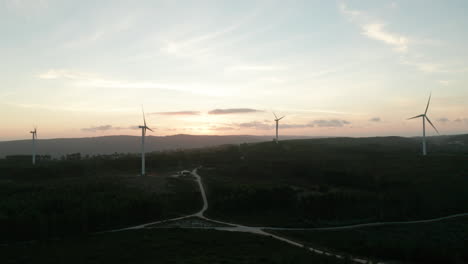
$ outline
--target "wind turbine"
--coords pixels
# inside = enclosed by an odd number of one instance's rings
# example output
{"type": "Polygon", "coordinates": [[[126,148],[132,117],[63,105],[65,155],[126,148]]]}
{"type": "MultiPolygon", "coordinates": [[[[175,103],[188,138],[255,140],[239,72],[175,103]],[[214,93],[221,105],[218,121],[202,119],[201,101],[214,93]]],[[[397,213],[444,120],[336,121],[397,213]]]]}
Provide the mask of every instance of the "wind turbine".
{"type": "Polygon", "coordinates": [[[35,142],[37,138],[37,127],[34,127],[34,130],[29,132],[32,134],[32,164],[35,165],[36,161],[36,151],[35,142]]]}
{"type": "Polygon", "coordinates": [[[282,118],[278,118],[274,112],[273,113],[275,117],[274,121],[276,122],[276,143],[278,143],[278,131],[279,121],[285,117],[285,116],[280,117],[282,118]]]}
{"type": "Polygon", "coordinates": [[[144,125],[138,127],[142,129],[142,136],[141,147],[142,155],[141,153],[142,162],[141,175],[144,176],[145,176],[145,145],[144,147],[146,131],[147,129],[153,132],[155,132],[150,128],[148,127],[146,123],[144,111],[143,107],[142,106],[142,111],[143,115],[144,125]]]}
{"type": "Polygon", "coordinates": [[[423,124],[423,128],[422,147],[422,152],[423,156],[427,155],[426,144],[426,136],[425,121],[427,120],[431,126],[435,129],[435,130],[439,135],[439,132],[430,120],[427,115],[427,113],[429,106],[431,98],[431,94],[430,94],[425,111],[424,113],[410,118],[408,118],[408,120],[418,118],[422,118],[423,124]]]}

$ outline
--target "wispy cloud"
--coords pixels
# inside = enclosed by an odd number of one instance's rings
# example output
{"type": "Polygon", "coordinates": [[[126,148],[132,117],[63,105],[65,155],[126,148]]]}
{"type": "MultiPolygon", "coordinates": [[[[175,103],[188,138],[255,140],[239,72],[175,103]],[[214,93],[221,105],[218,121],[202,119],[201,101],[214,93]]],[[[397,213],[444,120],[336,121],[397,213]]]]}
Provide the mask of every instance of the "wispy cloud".
{"type": "Polygon", "coordinates": [[[87,132],[98,132],[103,131],[118,130],[123,129],[119,127],[115,127],[111,125],[102,125],[100,126],[95,126],[87,128],[83,128],[80,130],[87,132]]]}
{"type": "Polygon", "coordinates": [[[353,10],[349,8],[348,7],[344,2],[340,2],[338,5],[340,12],[345,15],[351,20],[353,21],[357,20],[364,15],[364,13],[360,11],[356,10],[353,10]]]}
{"type": "Polygon", "coordinates": [[[458,118],[454,120],[454,122],[459,123],[463,123],[468,125],[468,118],[458,118]]]}
{"type": "MultiPolygon", "coordinates": [[[[307,123],[300,124],[296,123],[280,123],[279,126],[282,129],[298,129],[318,127],[342,127],[351,124],[351,122],[345,120],[332,119],[328,120],[314,120],[307,123]]],[[[253,129],[262,130],[267,130],[274,129],[275,125],[270,123],[269,121],[253,121],[244,123],[233,124],[241,128],[253,129]]]]}
{"type": "Polygon", "coordinates": [[[409,40],[408,38],[400,34],[390,32],[385,29],[385,25],[380,23],[371,23],[369,24],[365,24],[362,26],[363,34],[368,37],[372,39],[381,41],[387,44],[392,46],[397,52],[405,52],[408,50],[409,40]]]}
{"type": "Polygon", "coordinates": [[[41,79],[51,80],[58,79],[82,80],[86,79],[87,80],[97,78],[97,76],[89,73],[87,73],[76,71],[61,69],[51,69],[47,71],[39,74],[36,76],[41,79]]]}
{"type": "Polygon", "coordinates": [[[164,44],[161,48],[160,51],[166,54],[178,57],[191,58],[191,59],[202,60],[206,59],[206,55],[207,55],[213,52],[213,48],[218,42],[222,41],[222,38],[231,33],[236,31],[253,19],[262,11],[262,8],[258,7],[243,17],[237,19],[230,24],[226,26],[206,32],[196,36],[180,40],[170,39],[165,39],[164,44]]]}
{"type": "MultiPolygon", "coordinates": [[[[380,19],[371,16],[365,12],[360,10],[354,10],[350,8],[342,1],[338,6],[341,13],[349,19],[353,23],[360,27],[362,34],[368,38],[374,40],[379,41],[391,47],[396,52],[399,54],[399,60],[401,64],[412,66],[418,70],[425,73],[462,73],[466,71],[466,67],[463,65],[454,65],[450,66],[445,63],[436,63],[427,58],[423,54],[419,54],[420,50],[413,47],[422,45],[439,46],[441,41],[430,39],[424,39],[414,36],[410,36],[386,29],[389,23],[384,22],[380,19]]],[[[397,7],[396,3],[392,2],[389,7],[393,9],[397,7]]],[[[443,85],[448,85],[445,83],[440,83],[443,85]]]]}
{"type": "Polygon", "coordinates": [[[315,125],[311,122],[312,123],[302,124],[291,124],[287,123],[283,124],[280,124],[280,127],[284,129],[291,129],[308,128],[315,127],[315,125]]]}
{"type": "Polygon", "coordinates": [[[381,122],[381,118],[379,117],[375,117],[368,120],[371,122],[381,122]]]}
{"type": "Polygon", "coordinates": [[[234,114],[241,114],[248,113],[261,112],[265,112],[262,110],[247,108],[230,108],[228,109],[215,109],[208,112],[208,114],[213,115],[217,115],[234,114]]]}
{"type": "Polygon", "coordinates": [[[248,72],[246,71],[253,72],[264,72],[277,71],[281,71],[287,69],[287,67],[286,66],[276,65],[249,65],[245,64],[243,65],[237,65],[226,68],[227,73],[228,72],[238,72],[236,71],[243,72],[248,72]]]}
{"type": "Polygon", "coordinates": [[[379,21],[371,17],[362,11],[350,9],[344,2],[339,4],[339,9],[342,14],[346,16],[354,23],[358,25],[361,29],[363,35],[371,39],[375,40],[380,41],[388,45],[392,46],[395,51],[400,52],[405,52],[408,50],[410,42],[410,38],[399,33],[391,32],[386,29],[386,24],[379,21]]]}
{"type": "Polygon", "coordinates": [[[121,127],[117,127],[110,125],[102,125],[100,126],[94,126],[87,128],[82,128],[81,131],[88,132],[100,132],[104,131],[121,130],[126,130],[128,129],[135,130],[140,128],[137,126],[121,127]]]}
{"type": "Polygon", "coordinates": [[[440,80],[438,81],[439,83],[440,84],[444,86],[448,86],[454,82],[450,80],[440,80]]]}
{"type": "Polygon", "coordinates": [[[159,112],[149,113],[149,115],[160,115],[177,116],[194,115],[200,115],[200,112],[198,111],[177,111],[173,112],[159,112]]]}
{"type": "Polygon", "coordinates": [[[328,120],[315,120],[310,123],[313,124],[319,127],[342,127],[346,125],[351,124],[351,122],[345,120],[332,119],[328,120]]]}
{"type": "Polygon", "coordinates": [[[208,129],[210,130],[217,131],[227,131],[236,130],[238,129],[230,126],[212,126],[208,129]]]}
{"type": "Polygon", "coordinates": [[[261,130],[269,130],[274,128],[274,125],[272,125],[266,122],[256,121],[252,121],[250,122],[241,123],[237,124],[240,128],[256,129],[261,130]]]}
{"type": "Polygon", "coordinates": [[[104,78],[98,74],[64,69],[52,69],[36,75],[37,78],[47,80],[65,80],[70,82],[70,84],[79,87],[101,88],[118,89],[154,89],[169,90],[183,92],[187,92],[195,94],[200,94],[214,96],[225,96],[229,93],[228,89],[219,89],[219,86],[197,84],[197,83],[182,84],[178,83],[168,83],[152,81],[129,81],[105,78],[104,78]]]}
{"type": "Polygon", "coordinates": [[[92,28],[91,32],[86,33],[80,36],[76,37],[73,35],[74,38],[65,42],[62,47],[69,48],[80,48],[86,46],[91,45],[98,41],[103,40],[112,36],[116,34],[121,33],[129,29],[134,25],[135,21],[135,17],[130,15],[125,17],[119,17],[118,19],[102,25],[97,26],[92,28]]]}
{"type": "Polygon", "coordinates": [[[448,118],[444,117],[437,119],[437,121],[442,123],[446,123],[450,121],[448,118]]]}

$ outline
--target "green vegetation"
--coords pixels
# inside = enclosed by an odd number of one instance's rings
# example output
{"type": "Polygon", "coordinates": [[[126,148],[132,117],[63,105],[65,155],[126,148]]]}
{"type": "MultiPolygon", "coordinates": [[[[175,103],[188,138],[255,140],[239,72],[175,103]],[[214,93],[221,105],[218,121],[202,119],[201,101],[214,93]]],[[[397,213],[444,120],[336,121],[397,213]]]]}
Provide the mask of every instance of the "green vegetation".
{"type": "Polygon", "coordinates": [[[264,226],[332,226],[366,222],[422,219],[442,216],[468,211],[468,154],[437,145],[437,150],[426,157],[419,156],[420,144],[415,139],[392,138],[344,139],[329,139],[299,140],[284,141],[277,145],[271,142],[218,148],[203,162],[206,166],[200,172],[204,179],[210,203],[208,215],[212,217],[246,224],[264,226]]]}
{"type": "MultiPolygon", "coordinates": [[[[38,239],[42,240],[73,235],[83,235],[87,233],[125,227],[188,214],[198,211],[203,206],[197,183],[191,178],[172,178],[168,172],[141,177],[134,174],[126,175],[124,170],[117,174],[112,174],[125,161],[114,160],[112,164],[116,168],[111,168],[106,174],[91,170],[94,161],[57,161],[46,163],[34,168],[26,166],[21,166],[17,168],[3,164],[0,182],[0,242],[38,239]]],[[[98,166],[99,170],[104,169],[98,166]]]]}
{"type": "Polygon", "coordinates": [[[45,263],[49,264],[58,263],[77,263],[81,264],[94,263],[222,263],[230,264],[251,263],[343,263],[333,258],[312,254],[303,249],[266,237],[244,233],[225,232],[209,230],[163,229],[152,229],[95,235],[84,238],[69,239],[62,241],[50,241],[46,243],[24,244],[19,244],[7,246],[0,246],[0,253],[3,264],[18,263],[45,263]]]}
{"type": "MultiPolygon", "coordinates": [[[[140,169],[139,155],[123,154],[85,157],[81,160],[43,160],[34,168],[25,160],[0,160],[0,241],[8,243],[33,239],[40,241],[36,244],[15,244],[1,248],[8,254],[27,252],[23,263],[31,257],[47,263],[52,259],[77,261],[77,263],[100,263],[102,259],[109,257],[109,262],[152,262],[157,258],[177,263],[188,262],[251,263],[256,262],[299,263],[322,257],[312,256],[299,248],[293,249],[271,239],[244,234],[221,233],[207,230],[156,229],[88,237],[83,234],[140,224],[194,213],[202,207],[202,201],[197,184],[192,177],[170,178],[171,172],[204,165],[199,172],[207,191],[209,206],[207,213],[210,218],[247,225],[291,227],[319,227],[383,221],[400,221],[433,218],[468,211],[468,136],[431,138],[429,142],[430,154],[426,157],[420,156],[420,140],[394,137],[353,139],[342,138],[282,141],[278,144],[271,142],[222,146],[211,148],[151,153],[147,157],[148,177],[137,176],[140,169]],[[50,256],[41,252],[61,252],[50,256]],[[129,251],[115,256],[115,252],[123,252],[123,247],[129,251]],[[80,257],[73,257],[83,252],[89,252],[80,257]]],[[[376,258],[415,261],[466,262],[467,217],[442,223],[379,227],[332,232],[292,232],[282,233],[315,246],[376,258]]],[[[186,219],[180,225],[207,225],[202,221],[186,219]]],[[[337,261],[332,258],[323,258],[318,262],[337,261]]],[[[8,255],[12,263],[15,257],[8,255]]]]}
{"type": "Polygon", "coordinates": [[[273,231],[275,233],[303,243],[309,246],[344,252],[359,256],[374,257],[378,259],[390,260],[395,259],[402,261],[426,263],[468,263],[468,217],[464,217],[438,222],[421,224],[401,225],[391,226],[369,227],[354,229],[334,231],[273,231]]]}

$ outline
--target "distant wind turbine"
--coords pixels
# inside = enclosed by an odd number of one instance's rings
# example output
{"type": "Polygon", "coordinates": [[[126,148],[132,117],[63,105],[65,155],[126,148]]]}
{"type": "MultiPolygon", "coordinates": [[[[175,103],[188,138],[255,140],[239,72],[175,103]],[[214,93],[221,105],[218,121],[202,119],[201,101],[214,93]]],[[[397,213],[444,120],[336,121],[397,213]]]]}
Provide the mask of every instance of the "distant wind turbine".
{"type": "Polygon", "coordinates": [[[35,165],[36,161],[36,147],[35,145],[37,137],[37,127],[35,127],[33,131],[30,131],[30,132],[32,135],[32,164],[35,165]]]}
{"type": "Polygon", "coordinates": [[[146,131],[147,129],[153,132],[155,132],[150,128],[148,127],[146,123],[144,111],[143,107],[142,106],[142,111],[143,115],[144,125],[138,127],[142,129],[142,135],[141,148],[142,154],[141,159],[142,157],[142,162],[141,175],[144,176],[145,176],[145,148],[144,143],[145,145],[145,139],[146,131]]]}
{"type": "Polygon", "coordinates": [[[285,116],[280,117],[282,118],[278,118],[274,112],[273,113],[275,117],[274,121],[276,122],[276,143],[278,143],[278,133],[279,121],[285,117],[285,116]]]}
{"type": "Polygon", "coordinates": [[[430,120],[427,115],[427,113],[429,106],[431,98],[431,93],[430,95],[427,104],[424,114],[422,114],[409,118],[408,119],[408,120],[418,118],[422,118],[423,124],[423,128],[422,147],[422,153],[424,156],[427,155],[426,144],[426,136],[425,121],[427,120],[431,126],[435,129],[435,130],[439,135],[439,132],[430,120]]]}

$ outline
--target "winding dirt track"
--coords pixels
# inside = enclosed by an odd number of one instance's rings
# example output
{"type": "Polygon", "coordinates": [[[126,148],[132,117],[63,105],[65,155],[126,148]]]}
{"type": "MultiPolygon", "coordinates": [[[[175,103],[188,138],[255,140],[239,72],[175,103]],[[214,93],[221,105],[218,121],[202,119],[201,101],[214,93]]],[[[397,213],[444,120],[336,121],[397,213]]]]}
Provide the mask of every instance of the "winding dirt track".
{"type": "MultiPolygon", "coordinates": [[[[264,230],[284,230],[286,231],[301,230],[305,231],[340,230],[367,227],[389,225],[415,224],[436,222],[458,217],[468,216],[468,213],[464,213],[431,219],[411,221],[389,222],[380,222],[360,224],[335,227],[313,228],[292,228],[270,227],[256,227],[246,226],[228,222],[220,221],[208,218],[204,215],[209,206],[202,180],[200,176],[197,172],[198,168],[192,170],[192,174],[196,179],[199,186],[203,201],[203,208],[197,213],[181,217],[147,223],[135,226],[101,232],[99,233],[118,232],[127,230],[162,228],[168,228],[166,227],[154,227],[154,225],[181,220],[192,217],[197,217],[212,222],[229,226],[219,227],[180,227],[178,228],[199,229],[212,229],[221,231],[244,232],[271,237],[297,247],[305,248],[310,251],[319,254],[337,258],[344,260],[345,256],[335,253],[313,248],[280,236],[270,233],[264,230]]],[[[369,259],[357,258],[351,258],[347,259],[357,263],[386,263],[384,262],[373,262],[369,259]]]]}

